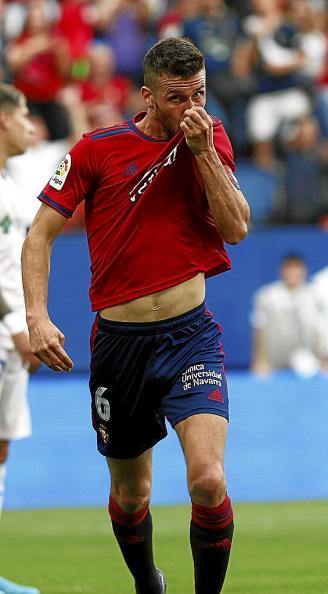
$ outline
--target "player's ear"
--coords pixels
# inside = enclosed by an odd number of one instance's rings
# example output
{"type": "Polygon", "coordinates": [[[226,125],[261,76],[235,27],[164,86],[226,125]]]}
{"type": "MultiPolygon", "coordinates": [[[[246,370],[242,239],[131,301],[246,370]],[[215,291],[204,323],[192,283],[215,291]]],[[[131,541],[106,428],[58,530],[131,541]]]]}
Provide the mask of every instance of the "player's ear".
{"type": "Polygon", "coordinates": [[[1,110],[0,111],[0,129],[4,130],[4,131],[9,129],[11,120],[10,116],[11,116],[10,112],[4,109],[3,109],[1,110]]]}
{"type": "Polygon", "coordinates": [[[150,109],[154,107],[154,100],[152,91],[146,86],[142,86],[141,91],[141,93],[148,109],[150,109]]]}

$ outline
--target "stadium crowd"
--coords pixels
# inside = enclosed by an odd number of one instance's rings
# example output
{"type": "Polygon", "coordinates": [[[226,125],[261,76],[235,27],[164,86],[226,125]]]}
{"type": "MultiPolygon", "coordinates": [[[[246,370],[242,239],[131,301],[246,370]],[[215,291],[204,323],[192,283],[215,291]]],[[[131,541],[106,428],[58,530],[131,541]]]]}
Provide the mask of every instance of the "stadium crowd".
{"type": "MultiPolygon", "coordinates": [[[[143,54],[158,39],[170,36],[188,36],[206,55],[208,86],[207,111],[221,118],[232,140],[237,160],[239,181],[251,205],[253,225],[273,223],[315,223],[328,228],[328,0],[110,0],[0,0],[0,19],[1,79],[18,87],[28,98],[31,115],[38,132],[28,153],[13,162],[11,172],[16,181],[26,193],[26,174],[33,172],[30,196],[35,201],[35,190],[42,188],[67,149],[84,131],[120,122],[145,108],[140,93],[143,54]]],[[[70,230],[82,226],[83,216],[81,209],[66,228],[70,230]]],[[[37,207],[33,202],[31,216],[37,207]]]]}

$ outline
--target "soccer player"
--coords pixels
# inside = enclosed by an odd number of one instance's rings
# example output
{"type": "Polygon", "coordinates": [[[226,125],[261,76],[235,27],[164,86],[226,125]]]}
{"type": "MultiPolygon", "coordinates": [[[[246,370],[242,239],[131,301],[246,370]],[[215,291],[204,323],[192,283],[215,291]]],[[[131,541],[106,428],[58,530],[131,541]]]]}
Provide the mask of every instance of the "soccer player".
{"type": "Polygon", "coordinates": [[[91,337],[92,354],[90,383],[93,425],[97,433],[98,449],[107,459],[111,477],[109,508],[114,533],[139,594],[160,594],[166,591],[164,574],[155,566],[152,547],[152,522],[149,505],[151,491],[152,447],[166,435],[165,417],[176,431],[184,451],[192,509],[190,537],[195,570],[196,594],[216,594],[221,591],[227,567],[233,532],[233,514],[226,488],[223,463],[228,414],[228,399],[220,337],[220,328],[204,305],[205,277],[229,270],[230,264],[223,242],[236,244],[246,236],[249,209],[233,173],[235,167],[231,147],[221,123],[205,111],[205,72],[203,55],[188,39],[170,38],[156,43],[147,53],[144,60],[144,84],[141,90],[147,110],[125,123],[87,133],[66,156],[40,195],[42,205],[33,223],[23,248],[23,278],[31,344],[34,353],[54,371],[70,371],[74,364],[64,349],[64,335],[50,320],[47,311],[47,290],[51,244],[79,202],[85,200],[86,224],[92,265],[91,304],[97,314],[91,337]]]}
{"type": "MultiPolygon", "coordinates": [[[[18,196],[14,185],[6,173],[5,168],[8,157],[24,153],[26,149],[33,127],[28,117],[28,110],[24,96],[14,87],[1,83],[0,88],[0,515],[4,493],[5,465],[11,440],[28,437],[31,432],[30,416],[26,395],[28,372],[37,368],[40,363],[31,350],[25,317],[25,311],[21,272],[21,248],[26,235],[26,229],[18,205],[18,196]]],[[[0,594],[39,594],[37,589],[19,585],[0,577],[0,594]]]]}

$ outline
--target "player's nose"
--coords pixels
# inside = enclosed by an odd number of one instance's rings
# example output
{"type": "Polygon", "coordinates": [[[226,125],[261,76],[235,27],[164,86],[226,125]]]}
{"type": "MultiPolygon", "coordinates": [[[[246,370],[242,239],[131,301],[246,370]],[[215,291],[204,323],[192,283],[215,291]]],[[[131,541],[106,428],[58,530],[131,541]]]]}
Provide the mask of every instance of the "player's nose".
{"type": "Polygon", "coordinates": [[[186,109],[190,109],[194,108],[196,104],[195,101],[194,102],[191,96],[187,101],[187,105],[186,109]]]}

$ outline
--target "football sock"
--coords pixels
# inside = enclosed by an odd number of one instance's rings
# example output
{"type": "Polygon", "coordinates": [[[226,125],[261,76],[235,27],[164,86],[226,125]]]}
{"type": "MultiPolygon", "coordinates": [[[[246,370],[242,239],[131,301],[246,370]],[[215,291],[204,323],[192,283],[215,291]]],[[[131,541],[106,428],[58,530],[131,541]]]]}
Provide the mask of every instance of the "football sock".
{"type": "Polygon", "coordinates": [[[192,506],[192,517],[190,527],[190,539],[193,558],[194,562],[195,580],[195,590],[196,594],[218,594],[222,589],[228,564],[233,533],[233,513],[229,497],[226,495],[225,500],[218,506],[209,508],[193,503],[192,506]]]}
{"type": "Polygon", "coordinates": [[[117,540],[126,563],[135,580],[137,591],[141,594],[159,594],[161,591],[157,571],[154,564],[152,542],[152,519],[148,505],[136,512],[132,513],[126,513],[121,509],[111,495],[110,497],[108,509],[111,519],[114,533],[117,540]]]}
{"type": "Polygon", "coordinates": [[[5,487],[5,483],[6,469],[5,464],[0,464],[0,519],[3,506],[4,497],[5,487]]]}

